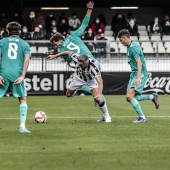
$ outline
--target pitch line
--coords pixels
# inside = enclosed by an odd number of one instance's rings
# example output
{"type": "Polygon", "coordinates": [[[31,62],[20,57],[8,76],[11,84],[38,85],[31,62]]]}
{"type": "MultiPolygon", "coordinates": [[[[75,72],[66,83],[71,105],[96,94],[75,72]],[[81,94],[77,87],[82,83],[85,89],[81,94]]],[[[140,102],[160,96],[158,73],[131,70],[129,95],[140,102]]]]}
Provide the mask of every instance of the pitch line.
{"type": "MultiPolygon", "coordinates": [[[[98,117],[47,117],[47,119],[91,119],[89,118],[96,119],[100,117],[98,117]]],[[[133,118],[138,116],[111,116],[111,118],[133,118]]],[[[148,119],[148,117],[151,118],[170,118],[170,116],[146,116],[148,119]]],[[[12,120],[19,119],[21,118],[0,118],[0,120],[12,120]]],[[[33,118],[26,118],[29,119],[35,119],[33,118]]]]}

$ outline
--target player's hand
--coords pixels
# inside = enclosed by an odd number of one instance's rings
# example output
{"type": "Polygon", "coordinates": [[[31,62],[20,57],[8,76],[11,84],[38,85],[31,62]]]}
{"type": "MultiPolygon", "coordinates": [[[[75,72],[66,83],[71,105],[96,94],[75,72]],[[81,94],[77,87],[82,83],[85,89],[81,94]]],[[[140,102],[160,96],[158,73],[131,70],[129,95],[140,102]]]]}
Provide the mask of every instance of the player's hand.
{"type": "Polygon", "coordinates": [[[50,55],[45,59],[50,60],[51,60],[55,58],[55,55],[50,55]]]}
{"type": "Polygon", "coordinates": [[[86,5],[88,9],[93,9],[94,3],[91,1],[89,1],[86,5]]]}
{"type": "Polygon", "coordinates": [[[137,78],[135,82],[135,85],[138,86],[141,84],[141,79],[139,78],[137,78]]]}
{"type": "Polygon", "coordinates": [[[0,84],[4,86],[5,82],[2,76],[0,76],[0,84]]]}
{"type": "Polygon", "coordinates": [[[24,76],[23,78],[22,76],[18,78],[14,81],[13,85],[19,84],[24,80],[24,76]]]}

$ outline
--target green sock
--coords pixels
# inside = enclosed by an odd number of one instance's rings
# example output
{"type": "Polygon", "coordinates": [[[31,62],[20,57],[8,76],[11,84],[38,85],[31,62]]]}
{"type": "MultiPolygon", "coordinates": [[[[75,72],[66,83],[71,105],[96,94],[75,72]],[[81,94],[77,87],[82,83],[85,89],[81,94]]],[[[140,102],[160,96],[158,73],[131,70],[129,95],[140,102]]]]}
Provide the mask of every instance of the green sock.
{"type": "Polygon", "coordinates": [[[22,103],[21,105],[20,103],[20,122],[22,127],[24,128],[25,126],[26,119],[28,106],[27,105],[26,103],[22,103]]]}
{"type": "Polygon", "coordinates": [[[136,100],[140,101],[145,100],[150,100],[150,98],[151,100],[150,95],[135,95],[136,100]]]}
{"type": "Polygon", "coordinates": [[[88,86],[84,85],[82,88],[82,90],[88,93],[92,94],[92,93],[88,86]]]}
{"type": "MultiPolygon", "coordinates": [[[[91,94],[92,96],[92,93],[89,88],[88,86],[84,85],[82,88],[82,90],[91,94]]],[[[105,103],[106,103],[106,99],[102,93],[102,98],[105,103]]],[[[99,103],[95,102],[95,106],[98,106],[98,104],[99,103]]]]}
{"type": "Polygon", "coordinates": [[[130,102],[134,109],[137,113],[139,116],[140,117],[145,117],[139,103],[136,99],[135,97],[134,99],[130,101],[130,102]]]}

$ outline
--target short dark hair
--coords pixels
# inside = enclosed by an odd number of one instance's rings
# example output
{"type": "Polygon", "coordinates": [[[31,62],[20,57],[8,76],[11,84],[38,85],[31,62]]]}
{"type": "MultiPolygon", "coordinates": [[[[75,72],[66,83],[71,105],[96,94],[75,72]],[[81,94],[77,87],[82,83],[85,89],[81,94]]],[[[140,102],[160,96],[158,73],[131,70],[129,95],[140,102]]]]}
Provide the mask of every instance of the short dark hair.
{"type": "Polygon", "coordinates": [[[123,36],[127,36],[125,37],[130,38],[130,34],[128,30],[124,29],[123,29],[118,32],[118,36],[116,37],[121,38],[123,36]]]}
{"type": "Polygon", "coordinates": [[[9,22],[6,27],[9,32],[10,35],[19,35],[19,33],[21,30],[21,26],[18,22],[12,21],[14,22],[9,22]]]}
{"type": "Polygon", "coordinates": [[[57,41],[56,42],[60,40],[64,40],[64,38],[61,33],[57,32],[50,38],[50,42],[53,43],[53,41],[57,41]]]}

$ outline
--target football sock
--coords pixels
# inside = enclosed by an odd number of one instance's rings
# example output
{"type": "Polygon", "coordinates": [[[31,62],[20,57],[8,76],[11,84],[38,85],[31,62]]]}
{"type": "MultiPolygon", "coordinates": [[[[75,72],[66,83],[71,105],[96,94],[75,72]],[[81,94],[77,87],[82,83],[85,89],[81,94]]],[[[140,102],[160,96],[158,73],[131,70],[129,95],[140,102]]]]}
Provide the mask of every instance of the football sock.
{"type": "Polygon", "coordinates": [[[136,100],[140,101],[145,100],[151,100],[151,96],[152,96],[153,99],[153,95],[139,95],[135,95],[136,100]]]}
{"type": "Polygon", "coordinates": [[[135,97],[134,99],[130,101],[130,102],[134,109],[137,113],[139,116],[140,117],[145,118],[145,117],[141,108],[140,104],[139,103],[136,99],[135,97]]]}
{"type": "Polygon", "coordinates": [[[101,111],[102,111],[104,115],[109,115],[107,106],[105,102],[101,102],[103,103],[99,104],[99,107],[101,111]]]}
{"type": "Polygon", "coordinates": [[[25,128],[26,117],[27,115],[27,110],[28,108],[27,103],[23,103],[21,104],[20,105],[20,127],[25,128]]]}
{"type": "MultiPolygon", "coordinates": [[[[84,85],[82,88],[82,90],[86,92],[91,94],[92,96],[92,93],[89,88],[88,86],[84,85]]],[[[102,98],[105,103],[106,103],[106,99],[102,93],[102,98]]],[[[95,106],[99,105],[98,104],[95,100],[95,106]]]]}

